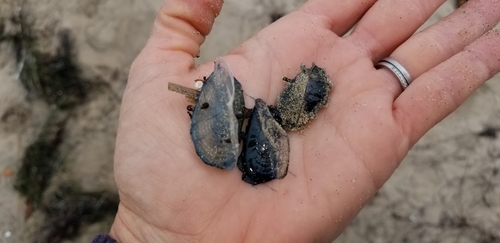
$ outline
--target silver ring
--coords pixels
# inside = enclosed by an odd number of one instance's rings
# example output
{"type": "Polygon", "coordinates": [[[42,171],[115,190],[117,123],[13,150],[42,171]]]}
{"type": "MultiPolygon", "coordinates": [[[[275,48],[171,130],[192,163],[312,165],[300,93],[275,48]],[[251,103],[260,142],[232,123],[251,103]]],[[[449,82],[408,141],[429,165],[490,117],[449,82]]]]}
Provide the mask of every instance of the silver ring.
{"type": "Polygon", "coordinates": [[[395,59],[387,57],[388,58],[384,58],[378,62],[375,66],[376,68],[381,67],[385,67],[389,69],[389,70],[393,72],[400,82],[404,90],[405,89],[406,89],[413,80],[412,79],[408,71],[398,62],[395,59]]]}

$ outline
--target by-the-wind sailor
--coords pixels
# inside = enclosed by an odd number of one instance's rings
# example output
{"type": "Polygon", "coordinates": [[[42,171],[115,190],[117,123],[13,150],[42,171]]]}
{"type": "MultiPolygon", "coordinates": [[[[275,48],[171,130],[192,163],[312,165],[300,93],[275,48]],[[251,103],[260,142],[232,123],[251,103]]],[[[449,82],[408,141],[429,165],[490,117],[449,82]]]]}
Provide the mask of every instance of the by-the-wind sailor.
{"type": "Polygon", "coordinates": [[[265,102],[261,99],[256,99],[253,113],[249,121],[246,132],[246,138],[244,139],[243,150],[238,163],[238,167],[243,173],[242,179],[246,182],[254,185],[276,179],[281,179],[286,176],[288,169],[290,148],[289,150],[289,140],[286,132],[274,118],[265,102]]]}
{"type": "Polygon", "coordinates": [[[276,103],[276,107],[282,120],[281,126],[286,130],[296,131],[304,128],[310,120],[316,118],[318,109],[327,105],[330,92],[333,86],[333,84],[323,68],[317,66],[313,63],[311,68],[306,68],[305,64],[300,64],[301,72],[295,77],[293,79],[283,78],[287,83],[284,89],[280,94],[276,103]]]}
{"type": "Polygon", "coordinates": [[[214,71],[206,80],[197,99],[192,115],[190,132],[196,152],[203,162],[212,166],[223,169],[232,169],[237,161],[240,151],[239,135],[241,128],[241,123],[244,106],[242,86],[233,76],[228,64],[221,58],[216,58],[214,71]]]}

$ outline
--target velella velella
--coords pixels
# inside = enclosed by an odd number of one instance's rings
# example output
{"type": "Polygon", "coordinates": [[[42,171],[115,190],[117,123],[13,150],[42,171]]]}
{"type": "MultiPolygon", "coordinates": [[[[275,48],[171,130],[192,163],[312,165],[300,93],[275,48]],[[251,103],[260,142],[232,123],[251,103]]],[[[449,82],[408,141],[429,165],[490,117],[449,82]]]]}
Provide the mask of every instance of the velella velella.
{"type": "Polygon", "coordinates": [[[289,79],[285,77],[283,79],[287,82],[284,89],[278,97],[276,104],[276,108],[282,121],[281,124],[285,130],[295,131],[303,129],[311,119],[315,119],[317,115],[317,111],[322,107],[326,106],[328,102],[328,98],[333,85],[330,79],[324,70],[313,63],[311,68],[306,68],[305,64],[301,64],[301,72],[292,79],[289,79]]]}
{"type": "Polygon", "coordinates": [[[285,177],[288,171],[289,155],[289,140],[286,132],[274,118],[265,102],[261,99],[256,99],[252,115],[249,120],[247,127],[243,145],[243,149],[238,162],[238,167],[243,173],[242,179],[246,182],[254,185],[276,179],[281,179],[285,177]]]}
{"type": "Polygon", "coordinates": [[[250,184],[255,185],[277,179],[282,179],[287,175],[290,156],[289,138],[285,130],[295,131],[304,128],[310,120],[315,118],[319,109],[327,105],[329,96],[333,85],[325,70],[313,64],[310,69],[301,63],[301,72],[292,79],[284,78],[287,83],[278,97],[276,106],[270,108],[263,99],[255,99],[255,105],[249,119],[244,134],[242,130],[243,120],[249,117],[244,102],[242,85],[234,78],[228,65],[221,57],[215,60],[214,71],[204,81],[201,91],[194,90],[177,85],[169,85],[169,89],[184,94],[189,101],[195,102],[195,106],[190,108],[191,121],[190,132],[196,153],[204,163],[222,169],[232,169],[236,163],[239,169],[243,173],[242,180],[250,184]]]}
{"type": "Polygon", "coordinates": [[[232,169],[236,163],[240,152],[239,134],[241,129],[241,122],[244,106],[243,92],[241,88],[241,84],[234,78],[228,64],[221,58],[215,59],[215,65],[213,73],[207,78],[196,100],[192,115],[190,130],[191,137],[193,141],[196,153],[201,158],[203,162],[211,166],[223,169],[232,169]]]}

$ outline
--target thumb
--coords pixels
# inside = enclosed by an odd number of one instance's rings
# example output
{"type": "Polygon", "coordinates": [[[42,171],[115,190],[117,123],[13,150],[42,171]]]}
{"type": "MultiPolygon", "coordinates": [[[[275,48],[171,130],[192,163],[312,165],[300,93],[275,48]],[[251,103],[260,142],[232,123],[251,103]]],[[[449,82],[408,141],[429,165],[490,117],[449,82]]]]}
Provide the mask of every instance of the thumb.
{"type": "Polygon", "coordinates": [[[132,64],[128,86],[141,85],[160,73],[163,75],[174,76],[182,76],[194,67],[194,59],[198,54],[200,49],[200,45],[204,42],[205,38],[211,31],[215,18],[219,13],[222,7],[223,0],[166,0],[162,6],[156,18],[150,38],[142,51],[132,64]],[[138,74],[139,72],[142,78],[133,78],[134,74],[138,74]],[[142,76],[146,74],[152,75],[150,78],[142,76]],[[145,68],[149,69],[146,72],[142,72],[145,68]]]}

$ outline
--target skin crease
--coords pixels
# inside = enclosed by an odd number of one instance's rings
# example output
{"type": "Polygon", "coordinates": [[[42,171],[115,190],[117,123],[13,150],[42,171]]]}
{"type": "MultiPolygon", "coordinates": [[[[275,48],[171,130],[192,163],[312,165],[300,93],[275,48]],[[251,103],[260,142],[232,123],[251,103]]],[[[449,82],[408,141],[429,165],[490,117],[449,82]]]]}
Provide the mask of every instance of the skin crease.
{"type": "MultiPolygon", "coordinates": [[[[204,165],[195,153],[189,134],[190,120],[185,111],[187,103],[181,95],[167,91],[168,81],[191,87],[194,80],[210,74],[213,69],[213,62],[194,68],[194,59],[222,6],[221,0],[167,0],[160,10],[149,41],[132,65],[121,109],[115,156],[115,178],[121,201],[110,235],[120,242],[328,242],[337,237],[390,176],[416,141],[433,126],[454,110],[481,84],[500,70],[500,35],[498,31],[489,31],[500,18],[500,5],[493,0],[471,0],[458,11],[418,35],[408,39],[444,0],[363,0],[311,0],[298,10],[278,20],[224,57],[247,94],[272,104],[283,87],[282,76],[293,77],[299,72],[300,62],[310,66],[312,62],[325,69],[334,84],[328,107],[324,108],[303,132],[290,132],[290,173],[285,178],[254,187],[242,181],[239,170],[224,171],[204,165]],[[374,63],[389,54],[408,68],[415,81],[403,93],[398,81],[390,71],[373,69],[374,63]],[[410,54],[417,53],[428,60],[415,63],[410,54]],[[438,30],[451,27],[461,31],[443,34],[438,30]],[[350,36],[342,37],[357,21],[358,25],[350,36]],[[472,14],[464,16],[463,10],[472,14]]],[[[247,107],[253,107],[253,100],[245,96],[247,107]]]]}

